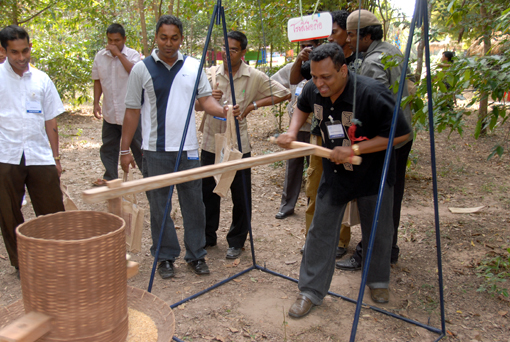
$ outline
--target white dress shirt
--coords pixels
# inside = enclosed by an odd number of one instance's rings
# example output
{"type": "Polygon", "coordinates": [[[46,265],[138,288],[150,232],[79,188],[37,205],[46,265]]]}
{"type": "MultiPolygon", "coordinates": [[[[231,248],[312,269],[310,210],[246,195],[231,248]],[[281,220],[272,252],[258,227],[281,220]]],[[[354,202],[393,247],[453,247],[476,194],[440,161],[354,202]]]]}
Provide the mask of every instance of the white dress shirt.
{"type": "Polygon", "coordinates": [[[12,70],[11,64],[7,61],[0,65],[0,97],[1,101],[0,110],[0,163],[19,165],[24,152],[25,155],[25,165],[55,165],[53,155],[45,129],[45,121],[49,121],[65,111],[64,107],[55,86],[49,77],[43,72],[31,67],[21,77],[12,70]]]}
{"type": "MultiPolygon", "coordinates": [[[[109,50],[103,49],[96,54],[93,65],[91,76],[92,80],[100,80],[103,94],[102,113],[104,120],[111,124],[123,125],[125,111],[125,100],[127,88],[127,83],[129,74],[125,69],[118,57],[114,57],[109,50]]],[[[140,61],[140,54],[135,50],[124,46],[121,52],[129,61],[135,64],[140,61]]]]}

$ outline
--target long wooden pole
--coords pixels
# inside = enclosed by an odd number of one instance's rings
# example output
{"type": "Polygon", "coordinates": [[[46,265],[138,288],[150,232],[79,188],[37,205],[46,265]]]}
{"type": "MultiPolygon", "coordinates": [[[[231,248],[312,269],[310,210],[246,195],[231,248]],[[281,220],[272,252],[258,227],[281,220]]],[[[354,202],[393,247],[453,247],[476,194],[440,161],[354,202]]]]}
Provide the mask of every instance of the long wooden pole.
{"type": "Polygon", "coordinates": [[[209,177],[230,171],[235,171],[249,168],[260,165],[269,164],[278,161],[306,156],[314,153],[315,149],[315,145],[310,145],[305,147],[259,156],[231,161],[200,167],[194,169],[171,173],[163,175],[150,177],[123,183],[120,186],[112,188],[104,187],[87,190],[82,193],[83,200],[88,203],[96,203],[132,193],[137,193],[203,178],[209,177]]]}
{"type": "MultiPolygon", "coordinates": [[[[120,184],[116,183],[111,186],[87,190],[82,193],[83,200],[88,203],[95,203],[107,200],[111,200],[127,194],[141,192],[204,178],[231,171],[235,171],[272,163],[278,161],[301,157],[313,154],[325,158],[329,158],[331,150],[320,146],[299,142],[292,142],[290,150],[259,156],[216,164],[183,171],[126,182],[120,184]]],[[[357,165],[361,163],[362,158],[358,156],[352,156],[352,164],[357,165]]]]}

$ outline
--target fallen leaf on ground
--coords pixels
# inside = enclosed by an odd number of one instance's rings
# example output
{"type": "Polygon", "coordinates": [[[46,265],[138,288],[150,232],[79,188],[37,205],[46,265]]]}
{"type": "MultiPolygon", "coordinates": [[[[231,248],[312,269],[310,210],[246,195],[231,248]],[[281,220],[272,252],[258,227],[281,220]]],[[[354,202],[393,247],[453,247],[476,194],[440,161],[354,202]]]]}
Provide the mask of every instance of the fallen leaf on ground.
{"type": "Polygon", "coordinates": [[[225,339],[223,337],[219,336],[217,336],[214,340],[222,342],[225,342],[225,339]]]}
{"type": "Polygon", "coordinates": [[[239,330],[235,328],[230,327],[229,329],[232,333],[236,333],[240,331],[239,330]]]}
{"type": "Polygon", "coordinates": [[[8,260],[6,259],[8,258],[0,254],[0,258],[4,260],[8,260]]]}
{"type": "Polygon", "coordinates": [[[292,261],[285,261],[285,264],[289,265],[292,264],[296,263],[298,261],[294,260],[292,261]]]}
{"type": "Polygon", "coordinates": [[[455,333],[448,330],[447,329],[447,333],[452,336],[456,336],[458,334],[455,334],[455,333]]]}
{"type": "Polygon", "coordinates": [[[240,258],[238,258],[234,260],[232,264],[234,267],[238,266],[240,262],[240,258]]]}
{"type": "Polygon", "coordinates": [[[508,313],[508,311],[498,311],[498,314],[502,316],[503,317],[507,315],[508,313]]]}
{"type": "Polygon", "coordinates": [[[242,281],[243,280],[239,279],[235,278],[237,279],[233,279],[233,281],[238,283],[242,281]]]}

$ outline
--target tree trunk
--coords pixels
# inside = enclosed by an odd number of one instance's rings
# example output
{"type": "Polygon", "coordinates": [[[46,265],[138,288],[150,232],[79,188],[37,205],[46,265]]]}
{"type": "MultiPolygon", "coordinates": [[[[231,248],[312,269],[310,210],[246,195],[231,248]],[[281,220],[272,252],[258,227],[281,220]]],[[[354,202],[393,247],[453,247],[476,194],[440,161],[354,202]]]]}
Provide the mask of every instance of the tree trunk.
{"type": "MultiPolygon", "coordinates": [[[[422,72],[423,64],[423,60],[425,43],[425,39],[424,26],[422,25],[421,39],[419,44],[417,48],[417,66],[415,74],[416,82],[420,81],[422,72]]],[[[427,6],[428,6],[428,14],[429,24],[430,22],[431,15],[432,9],[432,5],[430,1],[427,6]]]]}
{"type": "MultiPolygon", "coordinates": [[[[482,126],[480,133],[480,135],[486,135],[487,131],[486,127],[484,127],[487,119],[488,113],[488,98],[489,94],[485,91],[481,91],[480,95],[480,99],[478,115],[478,122],[481,122],[482,126]]],[[[487,55],[491,47],[491,38],[490,31],[487,24],[488,16],[485,5],[482,1],[480,11],[481,17],[483,21],[483,32],[485,33],[483,38],[484,56],[487,55]]]]}
{"type": "MultiPolygon", "coordinates": [[[[423,65],[424,47],[425,46],[424,41],[424,28],[422,25],[421,39],[418,45],[417,50],[417,63],[415,75],[416,83],[420,81],[422,72],[423,65]]],[[[408,38],[411,39],[411,37],[408,38]]]]}
{"type": "Polygon", "coordinates": [[[143,52],[146,58],[147,57],[148,57],[150,53],[149,54],[147,35],[146,24],[145,20],[144,7],[144,0],[138,0],[138,4],[140,12],[140,17],[142,33],[142,38],[143,52]]]}
{"type": "Polygon", "coordinates": [[[160,17],[160,3],[158,3],[158,0],[153,0],[152,6],[153,4],[153,10],[155,18],[155,22],[159,22],[158,21],[160,17]]]}
{"type": "Polygon", "coordinates": [[[168,6],[168,14],[173,15],[174,4],[174,0],[170,0],[170,2],[168,6]]]}
{"type": "Polygon", "coordinates": [[[18,5],[17,1],[14,1],[12,5],[12,24],[14,25],[18,25],[18,16],[19,14],[18,9],[18,5]]]}
{"type": "Polygon", "coordinates": [[[270,55],[270,68],[272,68],[273,64],[273,45],[271,42],[270,55]]]}
{"type": "Polygon", "coordinates": [[[179,17],[180,7],[180,0],[177,0],[177,5],[176,12],[175,16],[178,17],[179,17]]]}

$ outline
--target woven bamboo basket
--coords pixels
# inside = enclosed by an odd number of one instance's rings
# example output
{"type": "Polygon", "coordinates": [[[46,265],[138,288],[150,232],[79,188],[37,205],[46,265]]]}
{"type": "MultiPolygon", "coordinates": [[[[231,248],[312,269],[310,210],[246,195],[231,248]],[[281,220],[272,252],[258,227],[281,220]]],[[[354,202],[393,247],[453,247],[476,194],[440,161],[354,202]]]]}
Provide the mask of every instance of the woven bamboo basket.
{"type": "MultiPolygon", "coordinates": [[[[128,286],[127,291],[128,307],[144,313],[154,321],[158,331],[158,338],[157,342],[169,342],[172,340],[175,330],[175,318],[172,309],[160,298],[152,294],[140,289],[128,286]]],[[[23,307],[22,299],[16,302],[6,307],[0,309],[0,329],[6,326],[25,314],[23,307]]]]}
{"type": "Polygon", "coordinates": [[[124,220],[110,213],[87,211],[71,211],[42,216],[21,225],[17,228],[17,232],[21,285],[25,312],[37,311],[52,317],[50,333],[46,334],[40,341],[63,342],[108,342],[125,341],[128,332],[126,263],[125,256],[126,252],[125,243],[124,220]]]}

